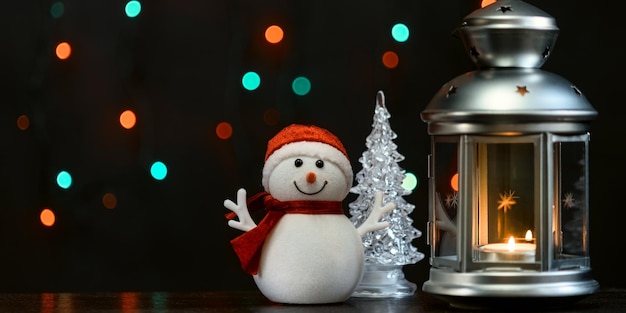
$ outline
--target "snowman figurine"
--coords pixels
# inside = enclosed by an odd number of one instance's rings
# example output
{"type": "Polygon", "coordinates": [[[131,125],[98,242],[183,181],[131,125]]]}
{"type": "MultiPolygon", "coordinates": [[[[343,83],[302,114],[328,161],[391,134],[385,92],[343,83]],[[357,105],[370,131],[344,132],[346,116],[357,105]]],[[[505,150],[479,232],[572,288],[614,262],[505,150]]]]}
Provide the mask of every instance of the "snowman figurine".
{"type": "Polygon", "coordinates": [[[262,185],[265,190],[248,199],[244,188],[237,190],[237,203],[226,199],[223,206],[233,212],[226,214],[229,226],[246,232],[230,241],[239,258],[243,269],[251,275],[262,294],[272,302],[291,304],[310,304],[333,303],[345,301],[353,294],[363,275],[364,257],[362,238],[366,233],[388,227],[389,223],[379,221],[382,216],[396,207],[393,202],[382,206],[382,193],[377,193],[369,218],[357,229],[343,212],[342,203],[352,186],[353,172],[346,150],[338,138],[328,130],[312,125],[293,124],[284,128],[268,142],[262,174],[262,185]],[[265,209],[267,213],[257,226],[251,217],[250,211],[265,209]]]}

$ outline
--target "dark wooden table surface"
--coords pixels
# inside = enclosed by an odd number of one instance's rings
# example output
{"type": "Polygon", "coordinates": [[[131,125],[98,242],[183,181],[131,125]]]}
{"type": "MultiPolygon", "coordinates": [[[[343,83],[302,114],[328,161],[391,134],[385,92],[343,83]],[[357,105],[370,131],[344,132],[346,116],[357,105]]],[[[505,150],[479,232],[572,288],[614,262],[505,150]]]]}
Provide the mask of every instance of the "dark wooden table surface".
{"type": "MultiPolygon", "coordinates": [[[[322,312],[326,313],[409,312],[473,312],[469,310],[464,310],[451,307],[445,302],[419,291],[415,295],[398,298],[351,298],[342,303],[318,305],[288,305],[272,303],[257,291],[240,291],[236,292],[126,292],[104,293],[0,293],[0,312],[31,313],[29,312],[46,313],[60,312],[67,313],[91,313],[118,312],[127,313],[150,312],[166,313],[171,312],[191,313],[200,312],[264,312],[307,313],[322,312]]],[[[546,309],[541,307],[527,309],[523,311],[576,312],[601,313],[626,312],[626,289],[601,289],[599,292],[563,307],[546,309]]]]}

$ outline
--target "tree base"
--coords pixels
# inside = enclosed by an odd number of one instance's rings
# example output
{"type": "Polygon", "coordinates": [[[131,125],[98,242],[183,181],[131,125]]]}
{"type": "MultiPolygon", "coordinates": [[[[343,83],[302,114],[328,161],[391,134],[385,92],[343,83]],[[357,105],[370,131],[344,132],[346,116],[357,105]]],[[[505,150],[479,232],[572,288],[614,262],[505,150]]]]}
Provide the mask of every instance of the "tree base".
{"type": "Polygon", "coordinates": [[[363,277],[352,296],[355,297],[368,297],[372,298],[391,297],[399,297],[410,296],[414,294],[417,288],[416,284],[406,280],[402,269],[402,265],[392,265],[366,264],[365,267],[363,277]]]}

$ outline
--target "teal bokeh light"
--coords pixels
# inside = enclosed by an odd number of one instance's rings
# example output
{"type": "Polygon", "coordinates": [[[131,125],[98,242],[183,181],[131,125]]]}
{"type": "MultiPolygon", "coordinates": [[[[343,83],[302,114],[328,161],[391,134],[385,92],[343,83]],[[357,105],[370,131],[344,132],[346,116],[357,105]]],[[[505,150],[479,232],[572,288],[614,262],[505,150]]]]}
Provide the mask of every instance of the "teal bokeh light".
{"type": "Polygon", "coordinates": [[[52,17],[55,18],[60,18],[64,13],[64,5],[62,2],[58,1],[58,2],[53,3],[50,8],[50,12],[52,17]]]}
{"type": "Polygon", "coordinates": [[[241,81],[244,88],[248,90],[256,90],[260,85],[261,80],[259,75],[255,72],[250,71],[244,74],[241,81]]]}
{"type": "Polygon", "coordinates": [[[292,84],[292,89],[294,93],[301,96],[305,95],[309,93],[311,89],[311,84],[309,80],[307,78],[303,77],[298,77],[296,78],[295,78],[292,84]]]}
{"type": "Polygon", "coordinates": [[[141,11],[141,4],[140,2],[135,0],[130,0],[132,1],[128,1],[125,7],[125,12],[128,17],[133,18],[139,15],[141,11]]]}
{"type": "Polygon", "coordinates": [[[411,191],[415,189],[419,184],[419,180],[415,174],[406,171],[405,176],[402,185],[403,188],[411,191]]]}
{"type": "Polygon", "coordinates": [[[150,172],[153,178],[157,180],[163,180],[167,175],[168,170],[166,166],[163,162],[159,161],[155,161],[152,165],[150,169],[150,172]]]}
{"type": "Polygon", "coordinates": [[[408,40],[410,32],[407,26],[401,23],[400,23],[393,25],[391,33],[393,38],[393,39],[399,42],[404,42],[408,40]]]}
{"type": "Polygon", "coordinates": [[[56,181],[58,185],[58,186],[64,189],[68,189],[71,186],[72,182],[72,178],[70,174],[66,171],[61,171],[57,174],[56,181]]]}

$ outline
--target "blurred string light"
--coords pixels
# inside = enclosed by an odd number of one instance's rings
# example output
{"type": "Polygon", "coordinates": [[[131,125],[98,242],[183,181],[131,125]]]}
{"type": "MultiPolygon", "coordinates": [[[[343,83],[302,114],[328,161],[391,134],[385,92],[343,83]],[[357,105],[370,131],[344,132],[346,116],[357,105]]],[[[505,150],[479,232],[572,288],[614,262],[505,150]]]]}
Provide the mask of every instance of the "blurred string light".
{"type": "Polygon", "coordinates": [[[104,207],[108,209],[112,209],[116,208],[117,204],[117,197],[112,193],[105,193],[102,198],[102,203],[104,207]]]}
{"type": "Polygon", "coordinates": [[[402,183],[402,187],[405,189],[413,191],[419,185],[419,181],[416,175],[410,172],[405,172],[405,177],[402,183]]]}
{"type": "Polygon", "coordinates": [[[405,24],[401,23],[396,23],[392,28],[391,32],[393,39],[397,41],[398,42],[403,42],[407,41],[409,37],[409,33],[410,33],[408,28],[405,24]]]}
{"type": "Polygon", "coordinates": [[[71,45],[67,42],[60,42],[56,47],[55,52],[57,57],[62,60],[65,60],[69,58],[72,52],[71,45]]]}
{"type": "Polygon", "coordinates": [[[395,52],[391,51],[387,51],[383,54],[382,59],[382,61],[384,66],[390,69],[396,68],[399,62],[399,58],[397,54],[395,52]]]}
{"type": "Polygon", "coordinates": [[[244,88],[251,91],[257,89],[260,85],[261,81],[260,76],[255,72],[251,71],[244,74],[241,81],[244,88]]]}
{"type": "Polygon", "coordinates": [[[120,114],[119,121],[122,127],[126,129],[130,129],[134,127],[136,123],[136,117],[135,113],[131,110],[126,110],[120,114]]]}
{"type": "Polygon", "coordinates": [[[40,220],[43,225],[49,227],[53,226],[55,224],[56,218],[54,212],[49,208],[43,208],[41,212],[40,213],[40,220]]]}
{"type": "Polygon", "coordinates": [[[270,43],[274,44],[278,43],[283,40],[284,34],[283,30],[280,26],[276,25],[272,25],[267,28],[265,32],[265,39],[270,43]]]}
{"type": "Polygon", "coordinates": [[[64,6],[63,2],[57,1],[58,2],[54,2],[50,7],[50,13],[53,18],[60,18],[64,13],[64,6]]]}
{"type": "Polygon", "coordinates": [[[62,170],[57,174],[56,181],[58,186],[64,189],[68,189],[72,184],[72,176],[66,171],[62,170]]]}
{"type": "Polygon", "coordinates": [[[231,124],[227,122],[220,122],[216,127],[216,134],[220,139],[225,140],[231,138],[233,130],[231,124]]]}
{"type": "Polygon", "coordinates": [[[125,8],[125,12],[128,17],[133,18],[139,15],[141,11],[141,4],[140,2],[135,0],[131,0],[126,3],[125,8]]]}
{"type": "Polygon", "coordinates": [[[300,76],[300,77],[295,78],[292,83],[292,89],[294,93],[300,96],[303,96],[309,93],[311,89],[311,84],[309,80],[305,77],[300,76]]]}
{"type": "Polygon", "coordinates": [[[280,119],[280,115],[279,111],[273,108],[269,108],[264,112],[263,119],[267,126],[273,126],[277,125],[280,119]]]}
{"type": "Polygon", "coordinates": [[[168,170],[166,166],[163,162],[159,161],[156,161],[151,165],[150,169],[150,173],[154,179],[158,180],[162,180],[167,176],[168,170]]]}
{"type": "Polygon", "coordinates": [[[28,129],[30,124],[30,120],[27,115],[21,114],[17,119],[17,126],[20,130],[24,131],[28,129]]]}

